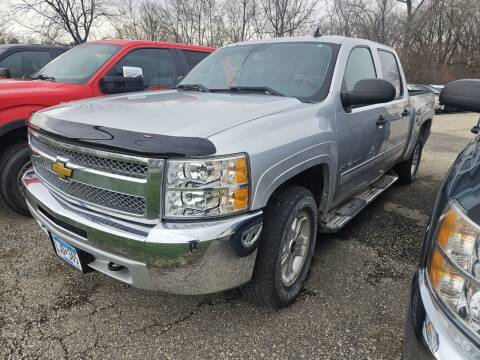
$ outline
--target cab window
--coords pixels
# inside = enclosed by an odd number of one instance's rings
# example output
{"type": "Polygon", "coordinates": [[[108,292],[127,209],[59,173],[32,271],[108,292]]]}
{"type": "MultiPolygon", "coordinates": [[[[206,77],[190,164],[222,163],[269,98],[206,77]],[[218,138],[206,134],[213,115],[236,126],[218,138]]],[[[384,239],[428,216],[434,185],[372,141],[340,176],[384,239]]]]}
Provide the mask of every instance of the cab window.
{"type": "Polygon", "coordinates": [[[159,86],[160,87],[169,87],[174,85],[176,77],[174,68],[170,54],[167,49],[162,49],[146,48],[134,50],[128,54],[115,65],[110,70],[107,75],[119,76],[123,75],[123,66],[129,66],[142,68],[144,84],[146,88],[159,86]]]}
{"type": "Polygon", "coordinates": [[[18,51],[6,57],[0,61],[0,68],[8,68],[10,72],[11,78],[22,78],[23,75],[31,75],[39,70],[49,62],[52,58],[50,52],[46,51],[18,51]]]}
{"type": "Polygon", "coordinates": [[[382,69],[383,79],[390,81],[394,86],[396,90],[396,98],[403,96],[403,90],[402,81],[398,64],[394,54],[388,51],[382,50],[378,50],[378,54],[380,59],[381,67],[382,69]]]}
{"type": "Polygon", "coordinates": [[[372,55],[370,51],[367,47],[355,47],[351,52],[348,59],[344,75],[344,85],[347,91],[352,91],[355,85],[359,80],[376,78],[377,77],[374,63],[372,55]]]}
{"type": "Polygon", "coordinates": [[[205,58],[209,55],[209,53],[203,52],[193,51],[183,50],[183,53],[189,69],[193,68],[205,58]]]}

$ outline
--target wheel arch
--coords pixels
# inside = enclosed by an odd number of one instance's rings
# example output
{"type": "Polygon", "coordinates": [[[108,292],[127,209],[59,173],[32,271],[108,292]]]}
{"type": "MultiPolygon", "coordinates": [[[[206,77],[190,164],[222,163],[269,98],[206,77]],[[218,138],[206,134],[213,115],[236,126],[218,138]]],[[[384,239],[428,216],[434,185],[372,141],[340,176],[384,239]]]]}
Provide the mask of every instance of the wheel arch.
{"type": "Polygon", "coordinates": [[[27,132],[26,119],[18,119],[11,121],[0,127],[0,155],[7,148],[13,144],[21,141],[26,140],[27,132]]]}
{"type": "Polygon", "coordinates": [[[305,163],[299,164],[285,172],[279,175],[268,184],[263,190],[261,186],[257,186],[252,203],[255,208],[261,208],[265,207],[273,196],[277,192],[287,185],[296,185],[304,187],[312,192],[317,203],[317,207],[321,213],[325,213],[332,198],[335,181],[335,172],[333,160],[329,155],[322,155],[315,159],[311,159],[305,163]]]}

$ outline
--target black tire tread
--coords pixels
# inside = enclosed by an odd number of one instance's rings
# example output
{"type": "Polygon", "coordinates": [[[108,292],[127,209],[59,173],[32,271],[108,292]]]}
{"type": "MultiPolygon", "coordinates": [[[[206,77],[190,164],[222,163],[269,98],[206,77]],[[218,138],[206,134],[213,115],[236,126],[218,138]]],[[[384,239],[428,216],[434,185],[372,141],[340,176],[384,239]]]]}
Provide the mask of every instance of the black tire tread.
{"type": "Polygon", "coordinates": [[[28,149],[26,141],[21,141],[11,145],[0,155],[0,194],[7,207],[19,214],[27,216],[30,215],[26,204],[20,203],[16,194],[16,192],[12,191],[12,186],[16,186],[16,178],[12,180],[9,169],[14,166],[26,156],[28,157],[28,149]]]}
{"type": "MultiPolygon", "coordinates": [[[[282,238],[285,226],[291,214],[291,210],[299,201],[308,197],[315,203],[313,195],[309,190],[303,187],[294,185],[289,185],[280,190],[274,195],[265,209],[262,236],[260,240],[256,261],[253,273],[252,280],[241,288],[242,292],[250,301],[271,307],[282,307],[288,305],[283,303],[276,297],[274,292],[277,255],[279,250],[279,245],[282,238]]],[[[316,236],[316,227],[317,217],[315,212],[315,231],[314,235],[316,236]]],[[[310,266],[308,261],[305,266],[310,266]]]]}

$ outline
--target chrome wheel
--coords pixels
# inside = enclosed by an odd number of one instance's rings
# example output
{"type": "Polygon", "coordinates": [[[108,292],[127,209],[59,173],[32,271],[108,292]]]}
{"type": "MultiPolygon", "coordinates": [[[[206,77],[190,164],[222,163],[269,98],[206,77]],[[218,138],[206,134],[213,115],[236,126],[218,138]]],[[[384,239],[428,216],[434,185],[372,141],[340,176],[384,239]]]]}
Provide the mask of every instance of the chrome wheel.
{"type": "Polygon", "coordinates": [[[412,155],[411,170],[411,177],[413,178],[415,177],[418,170],[419,165],[421,156],[421,145],[419,144],[417,144],[414,150],[413,157],[412,155]]]}
{"type": "Polygon", "coordinates": [[[281,248],[282,249],[280,261],[281,280],[284,286],[290,286],[295,283],[301,273],[306,260],[311,236],[311,222],[310,217],[307,211],[300,211],[287,228],[287,233],[281,248]]]}

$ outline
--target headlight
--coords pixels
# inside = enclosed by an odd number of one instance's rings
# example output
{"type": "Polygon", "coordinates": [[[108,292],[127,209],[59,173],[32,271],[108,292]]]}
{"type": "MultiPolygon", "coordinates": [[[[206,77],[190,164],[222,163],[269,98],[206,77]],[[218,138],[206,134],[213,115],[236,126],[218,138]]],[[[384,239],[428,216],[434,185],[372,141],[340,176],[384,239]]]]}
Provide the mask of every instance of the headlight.
{"type": "Polygon", "coordinates": [[[247,210],[249,205],[249,177],[247,157],[243,155],[220,158],[187,160],[168,160],[167,165],[167,174],[165,194],[165,218],[211,217],[229,215],[247,210]]]}
{"type": "Polygon", "coordinates": [[[479,245],[480,227],[469,219],[463,210],[455,201],[451,201],[441,216],[436,234],[436,245],[429,260],[427,271],[431,286],[438,296],[458,317],[469,328],[480,335],[480,250],[479,245]]]}

